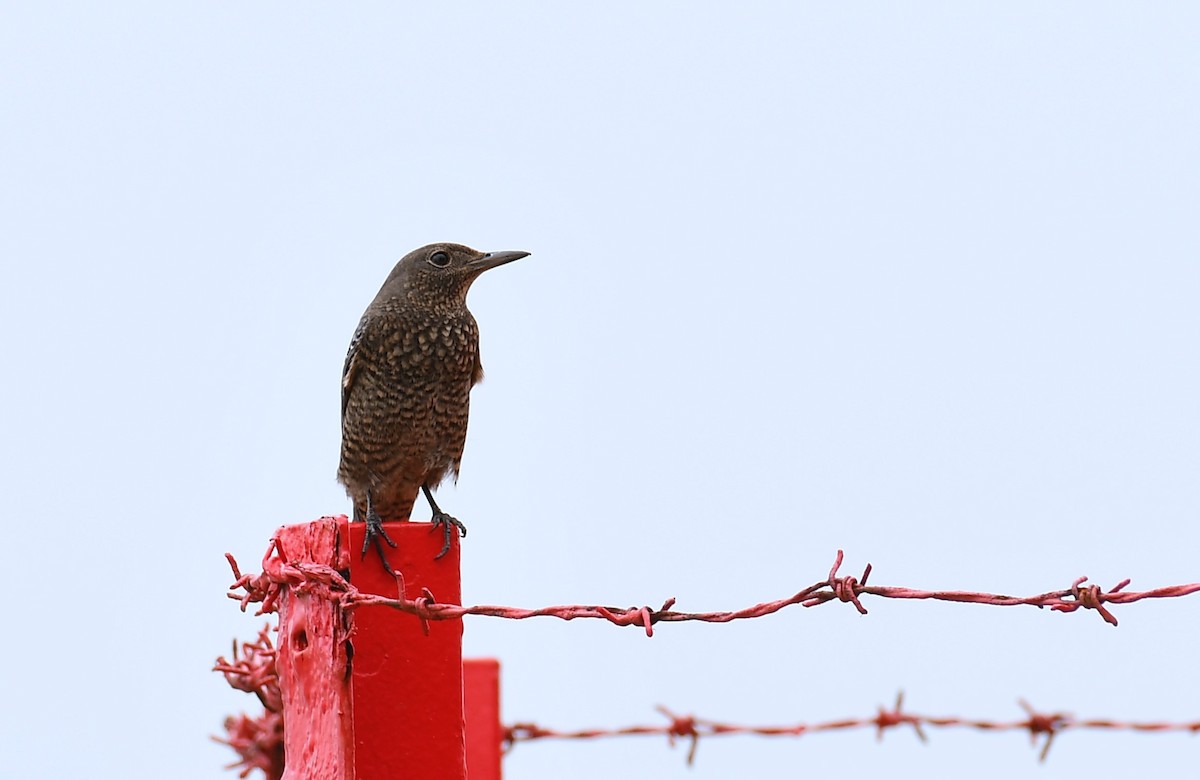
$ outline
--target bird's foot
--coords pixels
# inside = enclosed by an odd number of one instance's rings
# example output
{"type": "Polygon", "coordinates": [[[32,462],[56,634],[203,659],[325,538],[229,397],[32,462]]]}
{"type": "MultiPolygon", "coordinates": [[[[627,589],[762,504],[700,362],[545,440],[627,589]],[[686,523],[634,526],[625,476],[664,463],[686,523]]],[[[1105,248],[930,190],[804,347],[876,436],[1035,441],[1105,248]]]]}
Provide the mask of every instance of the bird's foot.
{"type": "Polygon", "coordinates": [[[445,555],[450,549],[452,536],[454,532],[452,528],[456,529],[458,534],[465,538],[467,531],[466,527],[462,522],[446,513],[439,510],[433,513],[432,520],[431,532],[438,527],[442,526],[444,537],[444,543],[440,552],[435,556],[435,560],[439,559],[445,555]]]}
{"type": "Polygon", "coordinates": [[[386,557],[383,542],[395,549],[398,545],[388,535],[383,527],[382,520],[378,514],[371,509],[365,516],[366,528],[361,555],[364,559],[369,548],[373,543],[383,564],[390,574],[394,571],[386,557]]]}

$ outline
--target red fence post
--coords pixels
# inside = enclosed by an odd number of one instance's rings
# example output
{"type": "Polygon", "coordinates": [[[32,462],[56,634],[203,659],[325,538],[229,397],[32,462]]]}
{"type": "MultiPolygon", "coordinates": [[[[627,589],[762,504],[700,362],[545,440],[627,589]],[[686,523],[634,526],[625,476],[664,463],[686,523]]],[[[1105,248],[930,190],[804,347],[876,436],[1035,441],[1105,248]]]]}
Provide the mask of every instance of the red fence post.
{"type": "Polygon", "coordinates": [[[469,780],[501,780],[503,733],[500,711],[499,673],[500,665],[497,659],[469,659],[463,661],[464,683],[464,701],[466,732],[466,759],[469,780]]]}
{"type": "MultiPolygon", "coordinates": [[[[345,673],[347,665],[346,644],[342,639],[342,611],[339,605],[318,595],[284,586],[279,605],[279,625],[276,662],[284,715],[284,780],[352,780],[352,759],[350,689],[345,673]]],[[[275,534],[281,557],[290,562],[310,562],[344,568],[338,556],[345,551],[340,543],[336,520],[321,520],[309,524],[283,527],[275,534]]]]}
{"type": "MultiPolygon", "coordinates": [[[[286,585],[281,599],[278,662],[284,707],[286,780],[466,780],[460,620],[430,621],[427,628],[415,616],[383,607],[363,607],[346,614],[337,604],[286,585]]],[[[365,525],[341,517],[279,530],[280,556],[290,563],[307,562],[331,566],[343,572],[360,591],[395,596],[398,581],[385,571],[373,549],[360,560],[365,525]]],[[[457,543],[441,560],[433,560],[442,545],[442,533],[429,533],[429,523],[387,523],[387,532],[399,546],[388,550],[389,562],[403,573],[406,595],[412,599],[428,589],[440,603],[462,603],[457,543]]]]}

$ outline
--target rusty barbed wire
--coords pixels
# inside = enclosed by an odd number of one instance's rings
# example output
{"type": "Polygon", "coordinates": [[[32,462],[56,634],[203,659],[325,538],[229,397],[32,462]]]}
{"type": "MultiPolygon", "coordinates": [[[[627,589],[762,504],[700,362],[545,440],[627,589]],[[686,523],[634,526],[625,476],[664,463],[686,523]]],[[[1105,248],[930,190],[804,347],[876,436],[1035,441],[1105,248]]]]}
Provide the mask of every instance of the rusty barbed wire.
{"type": "Polygon", "coordinates": [[[274,612],[283,585],[336,601],[346,610],[367,606],[384,606],[410,613],[425,621],[459,619],[469,614],[520,620],[543,616],[569,620],[580,618],[604,619],[616,625],[639,625],[652,637],[654,624],[664,622],[697,621],[720,623],[766,616],[789,606],[813,607],[834,600],[851,603],[860,614],[868,614],[860,599],[865,595],[896,599],[933,600],[1001,606],[1034,606],[1068,614],[1082,608],[1094,610],[1113,627],[1119,623],[1108,607],[1147,599],[1183,597],[1200,591],[1200,583],[1167,586],[1146,591],[1124,591],[1131,581],[1126,578],[1107,591],[1079,576],[1068,588],[1025,597],[969,591],[929,591],[904,587],[867,585],[873,567],[868,562],[861,577],[838,575],[845,555],[839,549],[828,577],[784,599],[761,603],[736,611],[706,612],[683,612],[671,610],[677,600],[668,598],[658,610],[647,606],[623,608],[593,605],[559,605],[532,609],[490,605],[463,606],[439,603],[427,588],[419,598],[407,599],[402,576],[396,571],[398,598],[361,592],[330,566],[288,561],[278,539],[273,539],[263,559],[263,572],[257,575],[242,575],[234,556],[225,554],[235,578],[228,595],[245,609],[252,603],[262,603],[256,614],[274,612]]]}
{"type": "Polygon", "coordinates": [[[676,714],[662,705],[655,709],[670,722],[657,725],[637,725],[618,728],[565,731],[550,729],[531,723],[516,723],[506,727],[504,741],[506,751],[511,751],[518,743],[546,739],[588,739],[648,735],[664,735],[673,748],[677,740],[688,740],[687,764],[694,764],[699,741],[703,737],[738,735],[781,736],[798,736],[837,730],[875,728],[877,740],[882,740],[885,730],[910,725],[921,742],[928,742],[925,727],[966,727],[986,731],[1026,731],[1035,749],[1040,741],[1039,761],[1044,761],[1056,736],[1069,730],[1091,729],[1122,730],[1137,732],[1200,732],[1200,720],[1189,722],[1146,722],[1105,719],[1080,719],[1063,712],[1046,713],[1038,712],[1024,700],[1017,700],[1027,716],[1023,719],[1008,721],[923,715],[904,711],[902,691],[891,709],[880,708],[875,716],[776,726],[747,726],[676,714]]]}
{"type": "Polygon", "coordinates": [[[238,776],[245,779],[255,769],[261,770],[268,780],[281,780],[284,768],[284,754],[282,700],[277,671],[277,652],[270,638],[271,626],[265,626],[254,641],[233,644],[232,661],[220,656],[212,670],[221,672],[231,687],[255,694],[265,711],[255,718],[244,714],[225,718],[226,737],[212,737],[216,742],[227,745],[237,753],[239,759],[225,768],[239,770],[238,776]]]}
{"type": "MultiPolygon", "coordinates": [[[[1077,718],[1066,712],[1040,712],[1022,699],[1017,700],[1026,716],[1018,721],[926,715],[904,710],[904,695],[902,691],[891,708],[878,707],[876,715],[811,723],[765,726],[741,725],[689,715],[678,715],[662,705],[655,709],[669,721],[664,724],[570,730],[558,730],[523,721],[503,727],[505,752],[511,752],[518,743],[549,739],[594,739],[627,736],[664,735],[672,748],[679,739],[688,741],[687,764],[693,765],[701,737],[743,735],[796,737],[830,731],[873,728],[879,741],[887,730],[909,725],[921,742],[928,742],[927,728],[965,727],[985,731],[1026,731],[1035,749],[1040,741],[1039,761],[1045,761],[1056,736],[1067,731],[1084,729],[1147,732],[1175,732],[1200,733],[1200,720],[1189,722],[1151,721],[1126,721],[1103,718],[1077,718]]],[[[239,778],[246,778],[255,769],[261,770],[267,780],[281,780],[284,766],[282,702],[276,670],[277,655],[269,635],[272,627],[262,628],[256,641],[242,643],[240,652],[235,642],[232,662],[220,657],[213,670],[222,672],[232,687],[255,694],[264,705],[264,712],[255,718],[244,714],[225,719],[226,737],[213,739],[232,748],[240,759],[226,767],[239,770],[239,778]]]]}
{"type": "Polygon", "coordinates": [[[266,708],[272,711],[282,711],[282,706],[276,664],[277,651],[269,634],[276,629],[268,625],[261,628],[255,641],[243,641],[239,647],[237,641],[233,641],[232,662],[223,656],[219,656],[212,670],[223,673],[230,686],[236,689],[255,694],[266,708]]]}
{"type": "MultiPolygon", "coordinates": [[[[567,605],[529,609],[484,605],[467,607],[438,603],[427,588],[416,598],[394,598],[361,592],[332,567],[290,560],[277,539],[273,539],[262,560],[262,572],[256,575],[243,574],[232,554],[225,555],[235,577],[228,594],[245,611],[253,603],[261,604],[256,614],[275,612],[284,587],[334,601],[347,611],[366,606],[384,606],[411,613],[424,622],[480,615],[517,619],[541,616],[570,620],[578,617],[604,619],[617,625],[639,625],[652,637],[654,623],[696,620],[720,623],[769,615],[793,604],[811,608],[835,599],[852,604],[862,614],[868,614],[859,597],[865,595],[905,599],[925,599],[1006,606],[1029,605],[1065,612],[1094,608],[1107,623],[1118,625],[1108,605],[1132,603],[1143,599],[1180,597],[1200,592],[1200,583],[1164,587],[1142,592],[1125,591],[1127,579],[1106,591],[1078,577],[1069,588],[1026,597],[965,591],[932,591],[867,584],[873,568],[868,563],[861,578],[838,575],[845,555],[839,550],[827,577],[788,598],[759,604],[738,611],[694,613],[672,611],[675,599],[668,599],[658,611],[647,607],[620,608],[590,605],[567,605]]],[[[1012,721],[927,716],[904,711],[902,695],[892,709],[880,708],[875,716],[787,726],[745,726],[672,713],[659,707],[668,724],[561,732],[525,722],[507,726],[505,744],[510,751],[517,743],[549,738],[578,739],[654,734],[665,735],[672,746],[676,740],[689,740],[688,761],[693,762],[700,737],[737,734],[793,736],[843,729],[875,727],[879,739],[888,728],[911,726],[919,738],[926,741],[926,728],[967,727],[991,731],[1027,731],[1035,747],[1040,741],[1042,761],[1057,735],[1072,729],[1199,732],[1200,723],[1144,722],[1077,718],[1063,712],[1040,713],[1021,700],[1027,717],[1012,721]]],[[[227,736],[215,740],[235,749],[240,760],[230,765],[244,778],[257,768],[270,780],[283,776],[282,705],[276,668],[276,651],[266,626],[252,642],[234,643],[232,659],[218,658],[214,670],[222,672],[232,687],[256,694],[266,711],[256,718],[243,715],[225,720],[227,736]]],[[[405,594],[403,577],[396,573],[397,593],[405,594]]]]}

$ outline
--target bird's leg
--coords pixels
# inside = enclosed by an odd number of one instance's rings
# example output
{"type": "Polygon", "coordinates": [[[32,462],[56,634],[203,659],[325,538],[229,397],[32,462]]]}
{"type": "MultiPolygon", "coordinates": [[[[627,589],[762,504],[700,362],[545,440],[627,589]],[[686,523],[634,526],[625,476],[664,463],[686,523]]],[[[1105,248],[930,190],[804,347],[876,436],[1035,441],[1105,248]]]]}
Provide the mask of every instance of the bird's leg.
{"type": "Polygon", "coordinates": [[[381,518],[374,509],[370,490],[368,490],[366,496],[367,507],[365,521],[367,526],[361,553],[361,557],[365,558],[368,548],[373,542],[383,564],[390,574],[394,571],[387,559],[381,539],[394,549],[398,545],[389,537],[383,527],[381,518]]]}
{"type": "Polygon", "coordinates": [[[444,543],[440,552],[435,556],[435,560],[444,556],[450,548],[452,533],[451,527],[456,528],[460,535],[465,538],[467,531],[465,526],[460,521],[441,510],[436,503],[428,486],[423,484],[422,489],[430,505],[432,512],[432,524],[431,531],[439,526],[443,527],[444,543]]]}

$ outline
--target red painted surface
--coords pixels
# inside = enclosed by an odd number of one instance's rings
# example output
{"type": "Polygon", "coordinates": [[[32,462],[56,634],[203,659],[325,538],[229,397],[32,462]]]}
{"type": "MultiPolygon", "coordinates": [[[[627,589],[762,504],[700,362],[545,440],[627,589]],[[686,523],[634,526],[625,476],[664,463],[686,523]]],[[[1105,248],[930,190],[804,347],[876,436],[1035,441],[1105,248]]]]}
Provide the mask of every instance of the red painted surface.
{"type": "MultiPolygon", "coordinates": [[[[426,629],[415,616],[384,608],[357,609],[354,615],[352,690],[356,780],[466,780],[462,698],[462,621],[430,621],[426,629]]],[[[440,530],[430,533],[430,524],[406,522],[387,524],[387,531],[398,547],[387,551],[389,562],[403,573],[407,597],[416,598],[427,588],[439,602],[461,604],[460,559],[457,542],[441,560],[435,560],[444,540],[440,530]]],[[[352,553],[350,581],[361,590],[388,595],[396,593],[396,580],[387,573],[372,550],[364,560],[352,553]]],[[[350,551],[361,550],[366,524],[346,522],[350,551]]]]}
{"type": "MultiPolygon", "coordinates": [[[[281,600],[277,666],[285,722],[284,735],[285,767],[282,780],[352,780],[350,761],[352,755],[350,709],[351,690],[346,677],[346,647],[343,639],[341,607],[327,599],[289,587],[281,600]]],[[[339,567],[339,532],[336,520],[324,519],[312,523],[281,528],[276,535],[285,560],[310,562],[339,567]]]]}
{"type": "Polygon", "coordinates": [[[466,727],[466,760],[470,780],[501,780],[501,764],[503,740],[503,729],[500,716],[499,663],[496,659],[468,659],[463,662],[465,723],[466,727]]]}
{"type": "MultiPolygon", "coordinates": [[[[430,621],[426,629],[415,616],[382,607],[362,607],[347,615],[335,604],[288,588],[281,605],[279,664],[284,705],[286,760],[285,780],[465,780],[461,643],[462,625],[460,620],[430,621]]],[[[360,591],[396,596],[397,580],[385,571],[374,551],[359,559],[365,527],[342,517],[281,529],[278,536],[287,561],[330,565],[342,571],[360,591]]],[[[458,544],[436,562],[443,538],[440,532],[430,533],[429,523],[386,523],[386,530],[399,547],[388,551],[389,562],[402,572],[407,596],[414,599],[427,588],[439,602],[461,604],[458,544]]]]}

